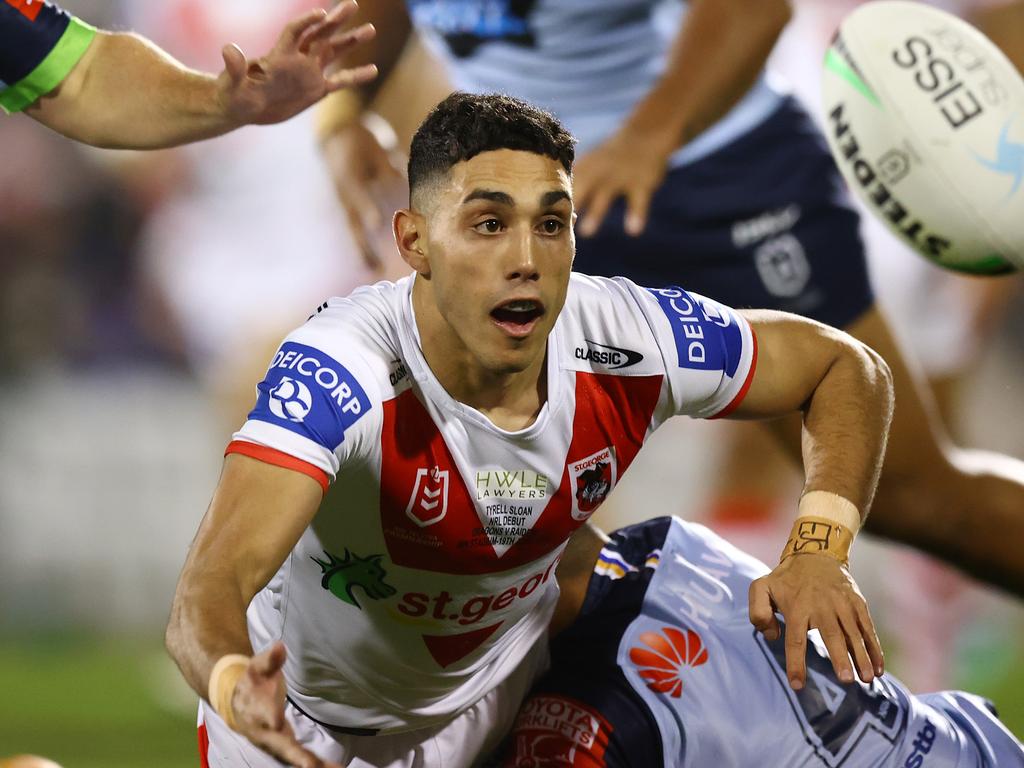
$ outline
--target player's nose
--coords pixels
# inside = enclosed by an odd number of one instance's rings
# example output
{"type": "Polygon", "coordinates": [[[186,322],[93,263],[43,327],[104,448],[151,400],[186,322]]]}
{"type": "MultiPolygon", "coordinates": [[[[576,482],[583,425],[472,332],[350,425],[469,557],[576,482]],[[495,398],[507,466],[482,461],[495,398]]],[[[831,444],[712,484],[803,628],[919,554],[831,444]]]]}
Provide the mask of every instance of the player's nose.
{"type": "Polygon", "coordinates": [[[536,243],[532,233],[527,229],[512,240],[507,253],[506,270],[506,278],[510,280],[537,280],[540,276],[536,250],[536,243]]]}

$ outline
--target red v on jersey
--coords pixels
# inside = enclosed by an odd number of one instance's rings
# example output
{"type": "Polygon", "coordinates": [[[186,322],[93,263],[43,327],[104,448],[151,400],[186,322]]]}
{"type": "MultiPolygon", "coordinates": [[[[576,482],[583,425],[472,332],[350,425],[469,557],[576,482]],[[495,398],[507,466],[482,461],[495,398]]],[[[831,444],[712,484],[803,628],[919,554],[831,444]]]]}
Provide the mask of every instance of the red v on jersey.
{"type": "Polygon", "coordinates": [[[662,388],[662,375],[628,377],[603,374],[577,373],[575,415],[558,489],[527,533],[499,555],[484,532],[474,499],[438,427],[411,389],[383,404],[380,516],[390,560],[399,566],[449,574],[480,574],[504,571],[537,560],[561,545],[586,518],[578,514],[579,473],[569,469],[611,448],[614,453],[619,478],[632,461],[645,439],[662,388]],[[443,515],[434,505],[443,489],[443,515]]]}
{"type": "Polygon", "coordinates": [[[43,0],[5,0],[6,3],[14,8],[31,21],[35,21],[44,5],[43,0]]]}

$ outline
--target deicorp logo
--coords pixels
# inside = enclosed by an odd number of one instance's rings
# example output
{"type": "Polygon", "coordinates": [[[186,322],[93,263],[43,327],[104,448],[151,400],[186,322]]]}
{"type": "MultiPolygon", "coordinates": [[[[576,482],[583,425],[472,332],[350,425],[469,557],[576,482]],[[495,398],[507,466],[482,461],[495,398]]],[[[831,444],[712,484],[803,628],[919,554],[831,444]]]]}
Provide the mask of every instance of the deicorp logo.
{"type": "Polygon", "coordinates": [[[691,630],[683,630],[673,627],[663,627],[662,632],[644,632],[638,637],[645,647],[634,647],[630,649],[629,658],[637,666],[639,674],[648,684],[648,688],[656,692],[669,694],[674,698],[680,698],[683,688],[682,671],[684,667],[696,667],[708,662],[708,654],[699,635],[691,630]]]}
{"type": "Polygon", "coordinates": [[[6,3],[14,8],[31,21],[35,21],[44,4],[41,0],[5,0],[6,3]]]}
{"type": "Polygon", "coordinates": [[[343,441],[345,431],[372,408],[370,401],[361,385],[346,367],[321,351],[305,345],[287,341],[278,351],[258,389],[258,401],[249,418],[280,426],[318,443],[329,450],[333,450],[343,441]]]}

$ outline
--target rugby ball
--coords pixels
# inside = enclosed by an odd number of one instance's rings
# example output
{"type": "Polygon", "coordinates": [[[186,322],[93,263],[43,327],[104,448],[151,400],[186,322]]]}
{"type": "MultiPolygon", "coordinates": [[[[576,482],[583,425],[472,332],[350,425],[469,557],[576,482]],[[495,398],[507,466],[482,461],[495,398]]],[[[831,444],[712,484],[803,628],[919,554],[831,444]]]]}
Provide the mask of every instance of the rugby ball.
{"type": "Polygon", "coordinates": [[[899,0],[880,0],[862,5],[844,19],[826,55],[823,89],[824,125],[831,151],[849,186],[894,233],[921,254],[943,267],[974,274],[1000,274],[1024,268],[1024,80],[1004,54],[977,30],[957,17],[924,4],[899,0]]]}

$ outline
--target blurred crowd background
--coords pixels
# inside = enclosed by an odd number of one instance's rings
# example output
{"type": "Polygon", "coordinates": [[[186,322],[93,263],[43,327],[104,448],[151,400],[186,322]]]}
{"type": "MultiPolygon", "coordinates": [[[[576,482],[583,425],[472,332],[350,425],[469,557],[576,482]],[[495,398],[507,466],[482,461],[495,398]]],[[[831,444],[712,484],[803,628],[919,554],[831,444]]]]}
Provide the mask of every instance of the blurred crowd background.
{"type": "MultiPolygon", "coordinates": [[[[69,768],[194,766],[194,700],[161,650],[162,633],[178,571],[215,483],[223,448],[251,405],[255,385],[280,337],[307,317],[321,301],[375,278],[355,252],[314,138],[311,113],[280,126],[248,129],[197,146],[146,154],[97,151],[69,142],[22,116],[0,120],[0,755],[34,751],[59,760],[69,768]]],[[[876,225],[868,225],[875,282],[909,349],[937,382],[952,429],[965,443],[1024,456],[1024,308],[1019,277],[995,281],[953,277],[903,249],[876,225]]],[[[879,623],[893,669],[916,690],[963,686],[992,696],[1018,736],[1024,735],[1024,609],[914,555],[861,538],[853,566],[879,623]]],[[[65,7],[98,26],[138,30],[190,65],[218,72],[222,43],[236,40],[250,56],[268,50],[285,20],[314,4],[308,0],[66,0],[65,7]]],[[[724,442],[721,424],[672,423],[656,436],[601,515],[605,527],[632,521],[652,512],[705,520],[724,442]]],[[[849,3],[804,0],[772,63],[816,109],[819,66],[829,36],[849,3]]],[[[772,520],[725,519],[723,532],[767,560],[776,557],[793,513],[789,507],[772,520]]]]}

